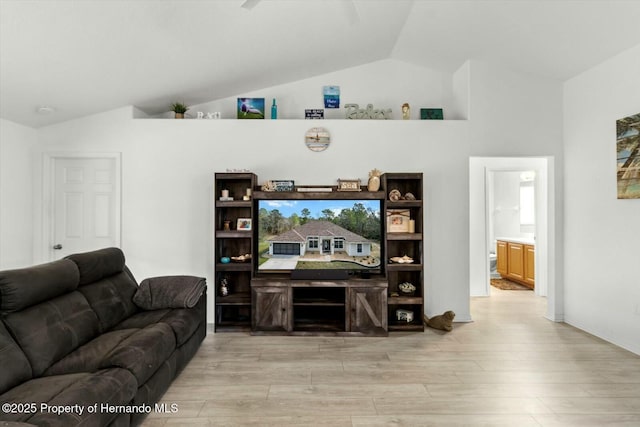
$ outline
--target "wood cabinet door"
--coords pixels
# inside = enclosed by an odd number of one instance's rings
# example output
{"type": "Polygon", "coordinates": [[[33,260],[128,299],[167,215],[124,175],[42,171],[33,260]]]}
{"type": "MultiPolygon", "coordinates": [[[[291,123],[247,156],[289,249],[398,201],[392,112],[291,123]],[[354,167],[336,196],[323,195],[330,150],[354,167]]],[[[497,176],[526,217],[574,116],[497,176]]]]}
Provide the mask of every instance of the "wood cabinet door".
{"type": "Polygon", "coordinates": [[[535,282],[535,247],[531,245],[524,245],[524,283],[533,289],[535,282]]]}
{"type": "Polygon", "coordinates": [[[501,241],[497,241],[497,251],[496,256],[497,254],[496,267],[497,271],[502,277],[506,277],[508,273],[508,259],[507,242],[501,241]]]}
{"type": "Polygon", "coordinates": [[[388,330],[387,305],[387,288],[357,288],[355,287],[350,289],[349,293],[350,327],[350,332],[359,332],[368,335],[386,335],[388,330]]]}
{"type": "Polygon", "coordinates": [[[513,243],[509,242],[507,246],[508,248],[508,272],[507,276],[522,281],[524,280],[524,245],[517,243],[513,243]]]}
{"type": "Polygon", "coordinates": [[[252,329],[258,331],[288,331],[291,329],[289,323],[289,314],[290,310],[289,303],[289,287],[253,287],[252,290],[252,329]]]}

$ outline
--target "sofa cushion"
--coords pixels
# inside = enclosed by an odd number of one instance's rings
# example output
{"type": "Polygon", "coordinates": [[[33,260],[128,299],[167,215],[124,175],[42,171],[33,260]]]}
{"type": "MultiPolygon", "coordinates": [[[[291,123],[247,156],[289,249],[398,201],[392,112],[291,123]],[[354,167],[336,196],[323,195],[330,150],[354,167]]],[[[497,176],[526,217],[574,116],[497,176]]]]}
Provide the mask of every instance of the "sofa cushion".
{"type": "Polygon", "coordinates": [[[136,378],[140,385],[146,382],[153,374],[171,354],[176,349],[176,342],[174,334],[170,326],[164,323],[157,323],[149,326],[136,332],[127,338],[103,358],[100,368],[118,367],[128,369],[136,378]]]}
{"type": "Polygon", "coordinates": [[[125,265],[125,258],[123,252],[118,248],[107,248],[94,251],[70,255],[65,258],[74,262],[78,266],[80,277],[79,282],[81,286],[88,284],[124,271],[125,265]]]}
{"type": "Polygon", "coordinates": [[[2,362],[2,372],[0,375],[0,394],[17,385],[32,378],[31,366],[26,356],[18,346],[6,329],[3,323],[0,322],[0,359],[2,362]]]}
{"type": "Polygon", "coordinates": [[[134,314],[139,310],[133,302],[133,296],[137,289],[137,285],[124,270],[109,277],[101,279],[93,283],[82,286],[78,289],[86,298],[98,317],[100,324],[100,332],[111,330],[118,323],[134,314]]]}
{"type": "Polygon", "coordinates": [[[0,312],[14,312],[72,291],[78,287],[79,273],[77,266],[69,260],[61,260],[26,268],[0,271],[0,312]]]}
{"type": "Polygon", "coordinates": [[[123,329],[102,334],[69,354],[47,369],[43,375],[57,375],[82,372],[93,372],[98,370],[103,361],[104,357],[108,354],[123,341],[140,329],[123,329]]]}
{"type": "Polygon", "coordinates": [[[75,291],[70,293],[30,307],[21,311],[7,314],[4,318],[5,325],[27,357],[31,365],[34,377],[38,377],[50,366],[72,351],[96,337],[99,332],[98,319],[85,298],[81,293],[75,291]]]}
{"type": "Polygon", "coordinates": [[[206,294],[203,294],[195,307],[191,309],[165,309],[139,312],[114,327],[114,329],[143,328],[154,323],[162,322],[168,324],[172,329],[175,335],[178,347],[185,343],[193,334],[206,316],[206,294]]]}
{"type": "Polygon", "coordinates": [[[79,409],[72,413],[62,414],[41,412],[31,413],[26,412],[3,414],[5,420],[27,422],[37,425],[58,425],[62,426],[83,425],[89,426],[98,425],[106,425],[118,414],[99,409],[101,404],[112,406],[129,404],[137,392],[137,383],[132,374],[127,370],[115,368],[100,371],[93,373],[82,373],[36,378],[21,384],[0,396],[0,403],[36,403],[39,410],[42,403],[46,404],[50,407],[59,406],[67,406],[84,409],[81,415],[79,409]],[[87,408],[98,403],[98,410],[90,414],[87,408]]]}

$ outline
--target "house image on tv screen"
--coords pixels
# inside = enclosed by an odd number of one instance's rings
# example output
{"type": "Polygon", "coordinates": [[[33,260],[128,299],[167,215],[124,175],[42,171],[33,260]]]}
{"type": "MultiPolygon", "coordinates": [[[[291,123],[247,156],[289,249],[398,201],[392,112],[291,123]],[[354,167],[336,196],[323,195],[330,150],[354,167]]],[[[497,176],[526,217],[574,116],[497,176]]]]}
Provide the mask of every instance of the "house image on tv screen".
{"type": "Polygon", "coordinates": [[[345,253],[350,256],[367,256],[371,254],[373,242],[359,235],[328,221],[318,220],[313,220],[269,239],[269,256],[286,255],[295,255],[302,256],[313,253],[324,255],[332,255],[338,253],[345,253]]]}

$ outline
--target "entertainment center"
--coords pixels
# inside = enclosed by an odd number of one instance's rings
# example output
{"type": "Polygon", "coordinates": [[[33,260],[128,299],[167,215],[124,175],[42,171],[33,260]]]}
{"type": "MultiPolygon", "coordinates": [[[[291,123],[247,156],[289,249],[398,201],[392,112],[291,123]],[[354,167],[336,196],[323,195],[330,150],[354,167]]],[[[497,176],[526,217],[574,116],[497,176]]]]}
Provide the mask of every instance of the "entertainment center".
{"type": "Polygon", "coordinates": [[[247,172],[215,173],[214,253],[215,257],[215,331],[249,331],[256,335],[324,335],[385,336],[390,331],[423,331],[424,289],[423,254],[423,190],[421,173],[387,173],[380,176],[380,191],[368,191],[367,186],[333,187],[306,186],[302,187],[284,186],[281,191],[262,191],[255,174],[247,172]]]}

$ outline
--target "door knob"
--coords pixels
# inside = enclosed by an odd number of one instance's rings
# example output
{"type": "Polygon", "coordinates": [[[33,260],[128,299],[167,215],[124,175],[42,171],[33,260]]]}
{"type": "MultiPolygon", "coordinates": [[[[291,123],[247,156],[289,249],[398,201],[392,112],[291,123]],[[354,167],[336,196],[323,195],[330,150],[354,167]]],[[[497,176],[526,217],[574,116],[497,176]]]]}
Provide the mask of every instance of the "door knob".
{"type": "Polygon", "coordinates": [[[62,245],[61,244],[57,244],[53,246],[53,248],[54,250],[58,250],[62,249],[62,245]]]}

